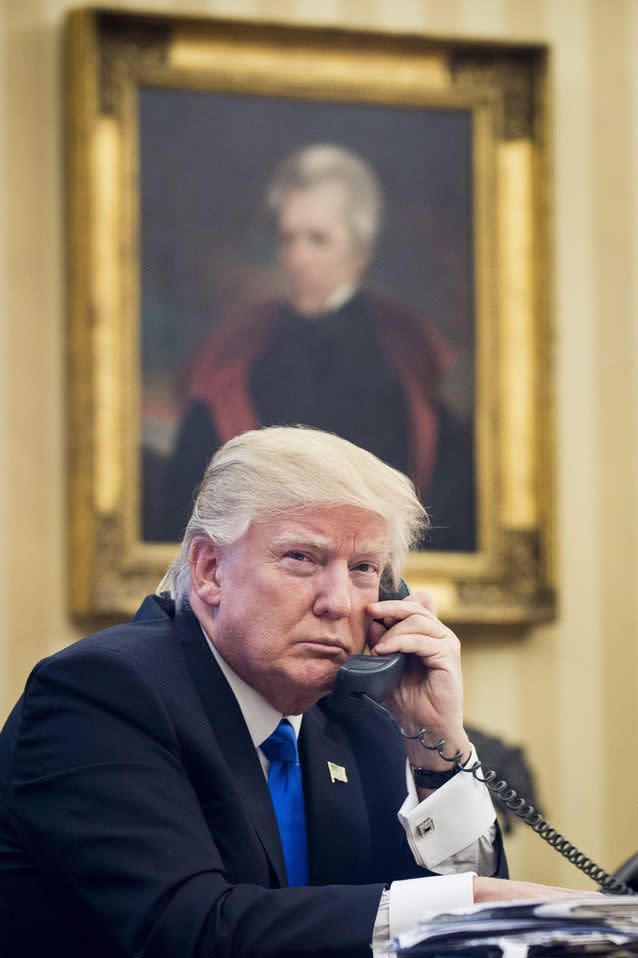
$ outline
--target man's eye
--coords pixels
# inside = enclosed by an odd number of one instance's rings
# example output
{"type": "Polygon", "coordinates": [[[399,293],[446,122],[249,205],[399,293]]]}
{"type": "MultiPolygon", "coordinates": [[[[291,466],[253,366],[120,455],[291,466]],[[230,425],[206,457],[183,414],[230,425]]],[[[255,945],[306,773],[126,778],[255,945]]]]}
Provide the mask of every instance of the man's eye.
{"type": "Polygon", "coordinates": [[[358,572],[359,571],[366,573],[377,573],[378,569],[376,565],[367,562],[363,562],[358,564],[355,568],[358,572]]]}
{"type": "Polygon", "coordinates": [[[329,244],[329,238],[327,234],[319,232],[310,232],[309,239],[311,244],[316,247],[323,247],[329,244]]]}
{"type": "Polygon", "coordinates": [[[309,559],[307,555],[299,551],[293,550],[286,553],[287,557],[297,560],[302,561],[309,559]]]}

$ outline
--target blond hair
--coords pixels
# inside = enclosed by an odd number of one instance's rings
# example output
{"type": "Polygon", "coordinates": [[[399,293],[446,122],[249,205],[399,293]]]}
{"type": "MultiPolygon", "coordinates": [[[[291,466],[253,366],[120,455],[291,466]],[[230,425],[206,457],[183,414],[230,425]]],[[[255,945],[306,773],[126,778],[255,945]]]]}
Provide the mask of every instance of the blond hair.
{"type": "Polygon", "coordinates": [[[207,468],[177,557],[169,568],[157,590],[170,592],[180,609],[187,605],[191,586],[190,551],[195,540],[204,535],[218,545],[228,545],[242,537],[251,523],[286,516],[291,512],[321,507],[350,505],[378,514],[388,521],[389,560],[383,575],[388,584],[396,585],[410,547],[415,544],[428,519],[410,479],[369,452],[336,435],[302,426],[264,428],[246,432],[230,440],[214,455],[207,468]]]}

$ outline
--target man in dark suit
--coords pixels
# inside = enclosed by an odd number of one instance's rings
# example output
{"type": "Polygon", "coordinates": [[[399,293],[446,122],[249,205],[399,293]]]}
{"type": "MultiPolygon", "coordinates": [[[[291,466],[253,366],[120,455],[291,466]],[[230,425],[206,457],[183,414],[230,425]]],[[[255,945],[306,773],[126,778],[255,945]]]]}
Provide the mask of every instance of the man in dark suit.
{"type": "Polygon", "coordinates": [[[387,720],[358,698],[336,711],[327,698],[341,664],[368,644],[374,654],[409,652],[411,663],[387,704],[408,730],[427,726],[432,737],[471,758],[473,750],[463,729],[459,642],[438,619],[426,593],[378,602],[380,579],[393,581],[425,517],[410,482],[371,454],[335,436],[304,429],[274,428],[243,434],[222,447],[207,470],[179,555],[166,576],[163,594],[147,597],[132,622],[91,636],[37,665],[0,738],[0,953],[7,957],[174,958],[240,956],[360,956],[416,921],[422,908],[519,895],[551,896],[560,892],[484,876],[506,874],[489,795],[471,775],[456,773],[437,754],[401,740],[387,720]],[[285,764],[294,805],[296,818],[286,822],[274,775],[285,764]],[[276,758],[271,743],[283,728],[293,747],[299,732],[299,761],[276,758]]]}

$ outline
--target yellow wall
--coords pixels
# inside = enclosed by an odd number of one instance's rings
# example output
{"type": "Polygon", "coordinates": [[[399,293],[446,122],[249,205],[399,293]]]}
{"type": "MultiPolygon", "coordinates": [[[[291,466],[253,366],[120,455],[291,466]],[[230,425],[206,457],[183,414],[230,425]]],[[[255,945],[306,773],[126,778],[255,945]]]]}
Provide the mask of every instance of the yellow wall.
{"type": "MultiPolygon", "coordinates": [[[[465,642],[468,716],[490,730],[524,743],[537,770],[546,809],[557,826],[593,856],[612,866],[638,847],[638,762],[633,737],[638,729],[635,687],[638,681],[638,191],[638,2],[632,0],[239,0],[135,1],[136,8],[280,20],[290,23],[384,28],[462,36],[549,42],[552,50],[556,334],[555,347],[559,620],[527,636],[465,642]]],[[[0,714],[7,712],[35,659],[79,637],[66,612],[65,375],[61,132],[60,21],[66,0],[0,0],[0,491],[0,606],[0,714]]],[[[531,833],[514,839],[509,853],[518,876],[590,887],[531,833]]]]}

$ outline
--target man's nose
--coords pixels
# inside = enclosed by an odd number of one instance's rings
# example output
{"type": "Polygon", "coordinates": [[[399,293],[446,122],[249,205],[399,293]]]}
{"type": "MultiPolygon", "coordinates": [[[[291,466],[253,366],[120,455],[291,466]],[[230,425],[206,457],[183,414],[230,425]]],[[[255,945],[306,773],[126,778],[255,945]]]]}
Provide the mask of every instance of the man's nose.
{"type": "Polygon", "coordinates": [[[333,619],[339,619],[347,617],[350,613],[352,608],[350,577],[349,570],[330,570],[326,569],[321,577],[320,585],[313,609],[315,615],[327,617],[333,619]]]}
{"type": "Polygon", "coordinates": [[[286,251],[286,263],[289,269],[293,271],[298,271],[306,268],[309,261],[309,251],[308,244],[302,239],[297,239],[291,243],[286,251]]]}

